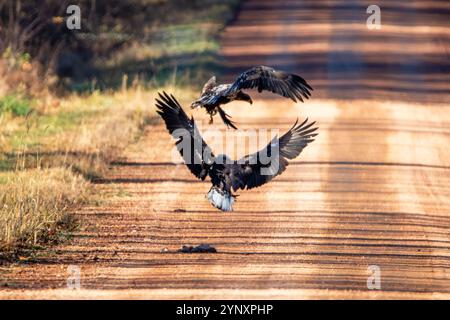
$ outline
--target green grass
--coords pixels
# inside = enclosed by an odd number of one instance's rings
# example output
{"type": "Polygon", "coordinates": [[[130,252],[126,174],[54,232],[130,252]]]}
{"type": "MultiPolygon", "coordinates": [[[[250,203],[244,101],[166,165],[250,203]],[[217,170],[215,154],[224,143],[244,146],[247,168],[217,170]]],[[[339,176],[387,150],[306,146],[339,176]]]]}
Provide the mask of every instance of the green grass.
{"type": "Polygon", "coordinates": [[[98,110],[72,111],[64,111],[54,114],[45,114],[41,115],[35,114],[30,115],[26,120],[24,120],[22,128],[14,132],[14,134],[10,136],[9,144],[12,152],[24,149],[33,149],[44,145],[48,141],[45,141],[53,137],[57,138],[58,134],[71,130],[76,130],[79,125],[96,117],[100,111],[98,110]]]}
{"type": "Polygon", "coordinates": [[[8,179],[5,175],[1,175],[0,173],[0,184],[6,184],[8,181],[8,179]]]}
{"type": "Polygon", "coordinates": [[[16,121],[19,127],[10,134],[5,134],[4,138],[7,142],[8,148],[7,152],[14,152],[24,150],[32,150],[39,147],[50,146],[62,135],[78,130],[81,126],[95,122],[110,111],[114,106],[115,102],[111,95],[96,92],[87,96],[80,96],[72,102],[66,99],[62,100],[63,105],[58,107],[57,109],[43,112],[38,110],[29,114],[26,118],[16,119],[7,119],[4,121],[16,121]]]}
{"type": "Polygon", "coordinates": [[[30,101],[28,100],[15,95],[7,95],[1,98],[0,99],[0,113],[10,113],[15,116],[25,116],[32,110],[30,101]]]}
{"type": "MultiPolygon", "coordinates": [[[[14,169],[15,163],[15,159],[10,158],[12,157],[7,157],[4,155],[0,155],[0,172],[6,171],[10,171],[14,169]]],[[[1,180],[1,176],[0,178],[1,180]]]]}

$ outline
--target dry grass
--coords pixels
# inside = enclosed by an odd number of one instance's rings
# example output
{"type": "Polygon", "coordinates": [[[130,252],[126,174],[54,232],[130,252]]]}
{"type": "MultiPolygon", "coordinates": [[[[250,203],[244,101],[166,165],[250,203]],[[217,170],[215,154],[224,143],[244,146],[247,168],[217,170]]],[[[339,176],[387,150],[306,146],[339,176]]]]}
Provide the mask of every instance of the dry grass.
{"type": "MultiPolygon", "coordinates": [[[[95,201],[94,195],[89,195],[90,180],[102,178],[111,162],[117,160],[124,149],[138,139],[143,129],[155,116],[154,100],[157,90],[144,90],[139,86],[129,89],[106,93],[95,92],[86,96],[74,94],[59,100],[53,96],[40,98],[33,103],[34,113],[27,117],[16,117],[6,114],[0,115],[0,227],[0,252],[10,252],[21,248],[54,241],[68,226],[60,221],[71,221],[70,208],[84,201],[95,201]]],[[[164,89],[181,97],[185,100],[190,100],[197,94],[192,90],[166,86],[164,89]]]]}
{"type": "Polygon", "coordinates": [[[142,94],[139,88],[135,90],[117,93],[105,94],[95,93],[87,98],[72,96],[62,103],[61,108],[69,112],[74,111],[73,108],[78,108],[77,112],[86,105],[89,109],[90,115],[85,111],[86,116],[81,116],[75,127],[69,128],[58,133],[56,137],[52,137],[45,140],[45,149],[49,155],[42,155],[42,164],[46,166],[69,165],[89,179],[102,177],[106,170],[108,164],[117,159],[124,148],[138,138],[144,126],[150,122],[151,118],[150,108],[147,104],[144,108],[142,94]]]}
{"type": "Polygon", "coordinates": [[[18,171],[1,175],[0,194],[0,250],[7,251],[20,246],[31,246],[39,243],[53,241],[57,238],[59,230],[72,219],[68,216],[67,209],[87,199],[87,183],[82,177],[67,169],[61,168],[52,169],[37,169],[18,171]]]}
{"type": "MultiPolygon", "coordinates": [[[[71,81],[55,78],[52,59],[58,45],[47,46],[45,35],[40,36],[30,45],[20,37],[29,35],[16,31],[14,24],[24,18],[30,18],[25,7],[17,8],[18,19],[7,25],[14,27],[4,31],[10,36],[0,49],[0,202],[0,252],[6,248],[13,250],[24,245],[35,245],[52,238],[62,219],[70,217],[68,208],[84,200],[89,188],[89,181],[102,178],[111,162],[118,160],[124,148],[138,139],[143,129],[156,115],[154,108],[154,99],[159,86],[176,95],[182,103],[193,100],[199,94],[190,88],[179,88],[184,83],[202,83],[217,66],[217,35],[230,18],[239,1],[232,0],[223,3],[219,1],[202,1],[194,3],[186,1],[148,3],[136,4],[137,9],[132,15],[116,16],[113,22],[115,29],[105,28],[112,21],[96,21],[101,24],[97,30],[113,30],[109,32],[87,33],[84,40],[70,38],[70,43],[76,47],[76,41],[84,41],[93,54],[91,71],[71,81]],[[49,89],[70,89],[57,92],[69,95],[62,98],[49,89]],[[184,9],[174,13],[172,9],[183,4],[184,9]],[[121,43],[125,39],[129,40],[113,49],[115,43],[121,43]],[[141,28],[137,34],[135,24],[141,28]],[[51,54],[45,53],[50,48],[51,54]]],[[[74,59],[73,65],[77,69],[82,67],[74,59]]],[[[45,17],[40,23],[44,26],[49,20],[45,17]]],[[[71,52],[70,45],[65,51],[71,52]]],[[[45,14],[52,15],[48,9],[45,14]]]]}
{"type": "Polygon", "coordinates": [[[136,88],[121,92],[101,93],[96,92],[87,96],[72,95],[62,99],[56,99],[52,97],[38,100],[35,104],[34,113],[27,117],[12,117],[8,115],[0,115],[0,145],[4,154],[10,159],[21,161],[13,167],[26,168],[35,167],[39,165],[43,167],[70,167],[81,173],[88,178],[101,177],[105,170],[107,164],[116,158],[126,146],[137,138],[145,125],[150,122],[152,106],[146,101],[151,101],[148,93],[136,88]]]}

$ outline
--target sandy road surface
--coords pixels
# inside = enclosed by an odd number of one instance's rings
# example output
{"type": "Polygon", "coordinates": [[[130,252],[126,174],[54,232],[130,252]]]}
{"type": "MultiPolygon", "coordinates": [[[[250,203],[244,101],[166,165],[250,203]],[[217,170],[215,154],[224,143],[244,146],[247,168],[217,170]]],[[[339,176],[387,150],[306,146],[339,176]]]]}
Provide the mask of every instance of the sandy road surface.
{"type": "MultiPolygon", "coordinates": [[[[173,164],[171,156],[172,141],[161,124],[148,128],[141,141],[127,150],[123,161],[112,167],[107,179],[95,186],[96,192],[115,195],[112,200],[96,206],[81,208],[78,213],[85,225],[71,244],[56,247],[54,253],[33,263],[2,267],[0,298],[370,298],[450,298],[450,91],[449,26],[450,6],[446,1],[381,1],[383,29],[370,31],[365,27],[366,7],[362,1],[246,1],[236,19],[225,31],[222,40],[226,79],[253,64],[277,65],[305,76],[315,88],[312,101],[296,105],[269,95],[257,95],[253,106],[237,103],[226,107],[243,130],[258,128],[276,128],[285,131],[296,118],[308,116],[319,123],[319,137],[290,165],[285,173],[266,186],[241,194],[232,213],[219,213],[203,198],[210,185],[196,181],[182,164],[173,164]],[[207,242],[217,247],[217,254],[182,254],[175,251],[184,244],[194,245],[207,242]],[[65,289],[69,265],[80,266],[82,290],[77,291],[65,289]],[[382,290],[368,290],[368,265],[380,266],[382,290]]],[[[219,154],[219,141],[211,136],[208,141],[219,154]]],[[[217,121],[212,128],[223,131],[223,126],[217,121]]],[[[206,119],[202,112],[195,112],[196,119],[206,119]]],[[[212,129],[204,123],[203,129],[212,129]]]]}

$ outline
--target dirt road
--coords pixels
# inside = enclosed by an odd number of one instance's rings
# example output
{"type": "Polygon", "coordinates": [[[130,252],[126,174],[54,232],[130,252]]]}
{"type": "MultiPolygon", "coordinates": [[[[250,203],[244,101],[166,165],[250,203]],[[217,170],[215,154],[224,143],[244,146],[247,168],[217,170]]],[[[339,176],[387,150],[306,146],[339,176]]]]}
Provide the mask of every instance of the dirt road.
{"type": "MultiPolygon", "coordinates": [[[[315,88],[312,101],[297,105],[266,94],[255,94],[253,106],[237,103],[226,108],[243,130],[254,128],[277,128],[284,132],[299,116],[317,120],[320,128],[319,136],[288,168],[285,173],[264,187],[240,194],[233,213],[221,213],[212,208],[204,197],[210,185],[196,181],[182,164],[173,163],[171,153],[173,142],[161,123],[147,129],[143,138],[127,150],[122,161],[112,167],[107,179],[95,185],[98,194],[113,195],[112,199],[94,206],[81,208],[77,213],[84,224],[71,243],[56,247],[54,252],[33,262],[2,267],[0,298],[377,298],[450,298],[450,24],[450,4],[445,1],[378,1],[382,11],[382,30],[366,29],[366,5],[361,1],[253,1],[245,2],[237,18],[225,31],[221,40],[226,72],[220,79],[229,79],[250,65],[261,64],[276,66],[303,75],[315,88]],[[218,254],[184,254],[175,252],[183,245],[196,245],[201,243],[215,245],[218,254]],[[66,288],[69,266],[80,267],[81,291],[66,288]],[[380,289],[367,288],[374,270],[380,271],[380,289]]],[[[220,142],[210,137],[209,144],[220,154],[220,142]]],[[[196,119],[207,120],[202,112],[195,112],[196,119]]],[[[212,128],[223,131],[223,125],[217,121],[212,128]]],[[[202,129],[211,129],[205,122],[202,129]]]]}

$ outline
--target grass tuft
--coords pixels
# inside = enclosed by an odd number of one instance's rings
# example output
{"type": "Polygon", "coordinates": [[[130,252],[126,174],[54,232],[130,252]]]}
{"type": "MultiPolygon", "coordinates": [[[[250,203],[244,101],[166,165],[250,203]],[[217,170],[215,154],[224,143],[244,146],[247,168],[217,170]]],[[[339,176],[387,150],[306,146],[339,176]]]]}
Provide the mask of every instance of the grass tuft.
{"type": "Polygon", "coordinates": [[[25,116],[30,113],[31,109],[30,102],[27,100],[14,95],[7,95],[1,98],[0,99],[0,113],[10,113],[15,116],[25,116]]]}
{"type": "Polygon", "coordinates": [[[71,208],[86,201],[96,201],[92,195],[88,197],[90,188],[89,180],[102,178],[110,163],[118,158],[125,147],[138,139],[151,118],[154,92],[143,91],[138,88],[115,92],[94,93],[86,96],[74,94],[65,98],[36,105],[36,111],[26,117],[14,117],[9,114],[0,115],[0,174],[0,260],[7,255],[9,260],[16,260],[20,256],[29,256],[44,244],[62,241],[70,236],[70,231],[76,223],[71,208]]]}
{"type": "Polygon", "coordinates": [[[73,219],[66,210],[87,200],[87,183],[80,175],[74,174],[71,170],[63,168],[53,168],[51,169],[35,169],[5,173],[1,174],[0,195],[0,251],[7,252],[18,247],[31,247],[41,243],[49,243],[56,242],[62,231],[71,227],[73,219]]]}

